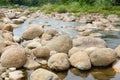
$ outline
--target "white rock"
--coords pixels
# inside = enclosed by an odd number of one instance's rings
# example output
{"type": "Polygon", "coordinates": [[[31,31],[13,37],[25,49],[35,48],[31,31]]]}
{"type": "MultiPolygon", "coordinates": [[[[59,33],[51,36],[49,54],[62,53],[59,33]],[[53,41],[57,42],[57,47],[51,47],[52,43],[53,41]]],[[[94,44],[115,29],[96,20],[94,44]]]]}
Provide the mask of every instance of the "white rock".
{"type": "Polygon", "coordinates": [[[12,80],[21,80],[24,76],[22,71],[18,70],[19,71],[14,71],[9,73],[9,78],[12,80]]]}

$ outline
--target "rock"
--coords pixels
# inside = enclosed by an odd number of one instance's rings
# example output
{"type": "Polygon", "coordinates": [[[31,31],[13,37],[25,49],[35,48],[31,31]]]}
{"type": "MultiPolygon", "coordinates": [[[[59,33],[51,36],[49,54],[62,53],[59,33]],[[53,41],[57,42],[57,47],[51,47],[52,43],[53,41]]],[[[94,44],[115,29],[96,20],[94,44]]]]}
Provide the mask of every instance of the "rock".
{"type": "Polygon", "coordinates": [[[14,67],[10,67],[12,68],[9,68],[10,73],[11,72],[16,70],[16,68],[14,67]]]}
{"type": "Polygon", "coordinates": [[[51,35],[52,37],[58,34],[58,31],[54,29],[49,29],[45,31],[45,33],[51,35]]]}
{"type": "Polygon", "coordinates": [[[0,63],[0,75],[4,72],[5,72],[7,68],[2,66],[0,63]]]}
{"type": "Polygon", "coordinates": [[[37,69],[39,66],[40,68],[40,64],[35,61],[32,59],[28,58],[24,66],[26,68],[32,70],[37,69]]]}
{"type": "Polygon", "coordinates": [[[18,18],[20,19],[12,19],[13,23],[16,24],[20,24],[24,22],[24,19],[18,18]]]}
{"type": "Polygon", "coordinates": [[[8,14],[7,12],[7,17],[11,19],[15,18],[16,16],[14,12],[9,12],[8,14]]]}
{"type": "Polygon", "coordinates": [[[60,80],[58,76],[52,72],[49,71],[41,68],[36,70],[30,75],[30,80],[60,80]]]}
{"type": "Polygon", "coordinates": [[[3,22],[6,23],[12,23],[12,21],[8,18],[4,17],[6,18],[3,18],[3,22]]]}
{"type": "Polygon", "coordinates": [[[99,38],[87,37],[81,37],[77,39],[74,39],[73,41],[73,45],[74,47],[78,47],[82,50],[83,50],[90,47],[106,47],[106,43],[103,39],[99,38]]]}
{"type": "Polygon", "coordinates": [[[120,57],[120,45],[116,47],[115,50],[117,54],[118,57],[120,57]]]}
{"type": "Polygon", "coordinates": [[[95,37],[102,37],[102,34],[100,33],[92,33],[88,36],[95,37]]]}
{"type": "Polygon", "coordinates": [[[0,56],[4,50],[6,46],[5,42],[3,42],[5,41],[0,39],[0,56]]]}
{"type": "Polygon", "coordinates": [[[53,55],[49,58],[48,63],[48,65],[51,69],[60,71],[63,70],[67,70],[70,66],[70,65],[67,54],[63,53],[58,53],[53,55]]]}
{"type": "Polygon", "coordinates": [[[18,44],[21,40],[20,37],[16,36],[13,36],[13,40],[14,42],[18,42],[18,44]]]}
{"type": "Polygon", "coordinates": [[[22,36],[24,40],[25,39],[33,39],[42,35],[43,33],[43,29],[38,25],[33,24],[31,25],[30,26],[27,30],[24,31],[22,36]]]}
{"type": "Polygon", "coordinates": [[[9,75],[10,80],[21,80],[24,76],[22,71],[18,70],[16,71],[10,72],[9,75]]]}
{"type": "Polygon", "coordinates": [[[26,47],[30,49],[35,49],[33,48],[41,47],[41,44],[40,43],[36,41],[31,41],[33,42],[28,43],[26,47]]]}
{"type": "Polygon", "coordinates": [[[5,15],[3,12],[0,12],[0,19],[6,16],[5,15]]]}
{"type": "Polygon", "coordinates": [[[0,30],[2,30],[5,25],[5,23],[1,22],[0,23],[0,30]]]}
{"type": "Polygon", "coordinates": [[[120,20],[119,16],[114,14],[110,14],[112,15],[108,15],[107,19],[113,22],[118,21],[120,20]]]}
{"type": "Polygon", "coordinates": [[[72,66],[73,66],[81,70],[87,70],[91,68],[91,64],[90,59],[86,52],[82,52],[80,51],[75,53],[70,57],[70,59],[69,60],[72,66]]]}
{"type": "Polygon", "coordinates": [[[65,35],[60,35],[62,36],[59,36],[53,39],[46,44],[46,47],[50,50],[54,50],[58,52],[68,53],[68,51],[72,48],[73,44],[72,46],[72,40],[69,36],[65,35]]]}
{"type": "Polygon", "coordinates": [[[11,31],[12,33],[13,29],[13,26],[15,25],[11,24],[5,24],[3,28],[1,29],[4,30],[11,31]]]}
{"type": "Polygon", "coordinates": [[[77,47],[74,47],[70,49],[68,53],[69,57],[75,53],[81,50],[77,47]]]}
{"type": "Polygon", "coordinates": [[[83,51],[87,52],[88,56],[89,55],[95,50],[99,48],[97,47],[90,47],[88,48],[87,48],[83,51]]]}
{"type": "Polygon", "coordinates": [[[109,48],[97,48],[99,49],[95,49],[90,55],[90,58],[93,65],[96,66],[107,66],[116,60],[117,55],[115,51],[109,48]]]}
{"type": "Polygon", "coordinates": [[[2,78],[4,78],[2,80],[8,76],[8,72],[3,72],[0,76],[2,78]]]}
{"type": "Polygon", "coordinates": [[[52,39],[52,36],[48,34],[44,33],[41,38],[41,39],[48,40],[52,39]]]}
{"type": "Polygon", "coordinates": [[[10,32],[5,32],[4,34],[3,32],[3,37],[5,40],[12,41],[13,39],[13,34],[10,32]]]}
{"type": "Polygon", "coordinates": [[[18,19],[20,19],[25,20],[23,21],[27,20],[27,17],[26,16],[23,16],[18,19]]]}
{"type": "Polygon", "coordinates": [[[116,60],[113,64],[112,68],[117,72],[120,72],[120,60],[118,60],[120,59],[116,60]]]}
{"type": "Polygon", "coordinates": [[[95,80],[109,80],[116,75],[116,72],[114,71],[115,70],[110,67],[106,67],[108,68],[104,68],[94,69],[92,70],[91,74],[95,80]],[[108,76],[109,74],[109,78],[108,76]]]}
{"type": "Polygon", "coordinates": [[[54,51],[50,51],[50,56],[53,56],[51,55],[57,54],[57,52],[53,50],[54,51]]]}
{"type": "Polygon", "coordinates": [[[10,67],[14,67],[18,68],[22,67],[25,63],[26,61],[26,57],[25,52],[23,48],[19,46],[13,46],[15,47],[12,46],[10,47],[9,47],[2,53],[1,58],[1,64],[2,66],[10,68],[10,67]]]}
{"type": "Polygon", "coordinates": [[[38,58],[46,58],[50,56],[50,52],[48,48],[44,47],[38,47],[33,50],[33,54],[38,58]]]}

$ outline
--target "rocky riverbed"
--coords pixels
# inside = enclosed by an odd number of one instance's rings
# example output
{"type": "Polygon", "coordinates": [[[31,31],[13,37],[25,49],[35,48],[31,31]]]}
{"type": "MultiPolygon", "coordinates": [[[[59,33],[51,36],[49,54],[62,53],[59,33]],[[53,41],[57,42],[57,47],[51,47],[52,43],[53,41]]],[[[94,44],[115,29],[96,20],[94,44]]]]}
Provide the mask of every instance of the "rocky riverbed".
{"type": "Polygon", "coordinates": [[[112,78],[115,80],[119,80],[119,78],[113,77],[116,75],[114,74],[119,74],[118,76],[120,77],[120,60],[119,61],[120,53],[120,46],[119,35],[120,31],[119,27],[120,23],[120,17],[117,15],[113,14],[106,16],[99,14],[95,13],[93,14],[83,15],[79,17],[75,17],[73,13],[57,13],[45,14],[41,11],[37,11],[33,13],[31,12],[27,9],[14,9],[2,8],[4,9],[0,9],[0,56],[1,54],[0,61],[0,80],[81,80],[79,79],[89,77],[86,79],[91,80],[97,79],[100,80],[108,80],[112,78]],[[82,76],[79,78],[72,75],[74,74],[78,76],[82,76]],[[114,40],[112,41],[114,42],[109,42],[110,39],[114,40]],[[67,70],[68,71],[68,75],[66,78],[67,70]]]}

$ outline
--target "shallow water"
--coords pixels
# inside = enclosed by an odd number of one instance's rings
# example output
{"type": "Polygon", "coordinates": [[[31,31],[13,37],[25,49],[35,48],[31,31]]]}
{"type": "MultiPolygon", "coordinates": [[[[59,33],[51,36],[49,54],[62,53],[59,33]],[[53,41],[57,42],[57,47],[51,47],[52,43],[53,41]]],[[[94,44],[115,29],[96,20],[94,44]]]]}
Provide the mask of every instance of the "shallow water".
{"type": "MultiPolygon", "coordinates": [[[[82,24],[75,22],[64,22],[59,20],[55,20],[50,18],[49,19],[45,18],[40,18],[42,19],[37,19],[31,23],[36,24],[37,23],[38,24],[42,24],[47,22],[51,25],[49,26],[44,26],[44,29],[55,29],[59,31],[61,33],[66,33],[73,36],[77,34],[78,32],[70,28],[73,26],[77,26],[76,27],[81,25],[85,25],[83,24],[82,24]],[[68,27],[66,28],[61,28],[63,27],[68,27]]],[[[20,36],[20,38],[22,34],[25,29],[27,29],[28,25],[29,27],[29,22],[27,21],[21,25],[20,26],[19,28],[18,28],[13,31],[15,36],[20,36]]]]}
{"type": "MultiPolygon", "coordinates": [[[[75,68],[72,68],[67,71],[61,72],[54,72],[63,80],[120,80],[120,73],[116,73],[111,67],[110,65],[109,67],[103,68],[96,68],[92,69],[89,71],[81,71],[75,68]]],[[[71,30],[71,26],[75,26],[77,27],[81,25],[85,25],[86,24],[82,24],[75,22],[64,22],[59,20],[49,19],[38,19],[40,18],[36,19],[36,20],[32,22],[34,23],[41,24],[47,22],[51,25],[49,26],[45,26],[45,29],[51,29],[49,28],[57,29],[58,31],[62,33],[66,33],[73,36],[77,34],[78,34],[78,32],[72,29],[71,30]],[[61,28],[65,26],[66,26],[68,27],[66,28],[61,28]]],[[[103,38],[107,43],[108,45],[107,46],[114,49],[116,46],[120,44],[120,32],[106,32],[100,31],[102,32],[99,32],[103,34],[103,38]]],[[[13,31],[15,36],[17,36],[21,37],[22,34],[25,29],[27,29],[28,25],[29,27],[29,22],[27,21],[21,25],[19,25],[21,26],[13,31]]],[[[26,71],[28,76],[29,74],[30,76],[31,71],[26,71]]],[[[29,80],[29,77],[26,77],[28,78],[23,80],[29,80]]]]}

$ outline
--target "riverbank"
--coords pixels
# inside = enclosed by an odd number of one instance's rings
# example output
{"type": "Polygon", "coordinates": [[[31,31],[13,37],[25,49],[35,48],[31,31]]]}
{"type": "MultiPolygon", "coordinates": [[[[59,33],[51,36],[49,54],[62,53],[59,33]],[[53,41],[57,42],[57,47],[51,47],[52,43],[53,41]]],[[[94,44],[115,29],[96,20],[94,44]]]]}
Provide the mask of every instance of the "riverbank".
{"type": "Polygon", "coordinates": [[[105,14],[103,15],[115,14],[120,15],[120,6],[91,6],[87,5],[81,6],[76,2],[74,2],[70,4],[64,4],[60,5],[56,4],[47,4],[41,7],[34,7],[30,9],[32,12],[37,11],[35,10],[40,10],[46,13],[48,13],[48,14],[53,12],[64,13],[66,12],[75,13],[76,16],[80,16],[78,15],[83,14],[96,13],[105,14]]]}
{"type": "MultiPolygon", "coordinates": [[[[86,72],[93,69],[90,74],[92,74],[92,79],[97,79],[102,78],[104,77],[100,77],[97,75],[105,76],[104,80],[109,79],[114,77],[116,73],[120,72],[120,58],[119,60],[120,54],[120,50],[119,43],[117,43],[113,48],[113,44],[111,47],[106,44],[112,44],[102,39],[108,37],[112,40],[112,37],[116,39],[117,38],[117,42],[119,42],[119,36],[117,35],[118,37],[109,34],[111,32],[119,34],[120,30],[119,28],[120,18],[118,15],[114,14],[109,15],[105,16],[102,14],[95,13],[87,14],[83,16],[74,16],[74,13],[70,13],[68,12],[64,13],[60,13],[54,12],[50,14],[46,14],[40,10],[37,10],[34,12],[29,11],[29,7],[28,9],[24,8],[8,9],[10,8],[3,8],[1,9],[0,10],[0,45],[0,52],[1,56],[0,61],[0,78],[1,80],[5,79],[9,80],[40,80],[68,80],[72,79],[75,80],[79,80],[79,78],[75,78],[68,74],[68,78],[66,77],[67,71],[74,72],[72,73],[77,74],[81,76],[82,72],[86,72]],[[107,67],[105,66],[110,66],[110,70],[106,68],[107,73],[101,70],[95,70],[92,68],[97,67],[107,67]],[[102,32],[108,32],[108,34],[108,36],[102,36],[105,34],[102,32]],[[108,72],[110,76],[105,77],[108,75],[108,72]],[[27,79],[26,77],[25,73],[26,75],[27,73],[27,79]],[[59,72],[54,72],[57,71],[59,72]],[[64,72],[65,74],[62,73],[64,72]],[[60,75],[63,74],[62,76],[60,75]]],[[[86,78],[87,77],[89,73],[87,73],[86,78]]],[[[83,73],[83,78],[84,78],[85,73],[84,75],[83,73]]],[[[88,79],[90,79],[89,76],[88,79]]]]}

